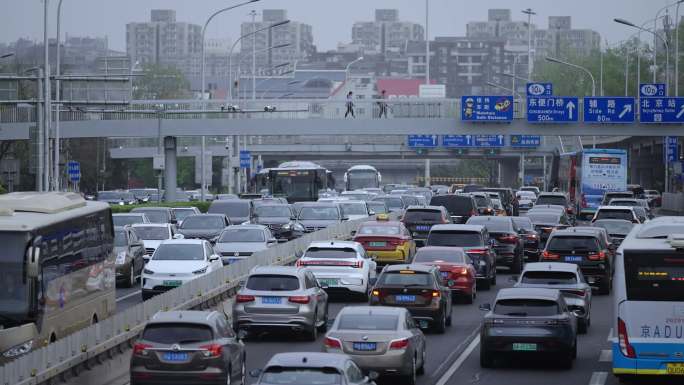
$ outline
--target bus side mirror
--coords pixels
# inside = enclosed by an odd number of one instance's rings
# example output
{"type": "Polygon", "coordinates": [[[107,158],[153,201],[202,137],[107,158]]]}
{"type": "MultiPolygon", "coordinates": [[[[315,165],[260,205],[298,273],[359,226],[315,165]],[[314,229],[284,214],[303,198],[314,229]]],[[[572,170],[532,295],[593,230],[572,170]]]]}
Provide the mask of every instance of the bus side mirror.
{"type": "Polygon", "coordinates": [[[26,253],[27,275],[31,278],[35,278],[39,277],[40,273],[40,256],[41,252],[40,245],[42,242],[42,237],[38,236],[32,241],[30,246],[27,248],[26,253]]]}

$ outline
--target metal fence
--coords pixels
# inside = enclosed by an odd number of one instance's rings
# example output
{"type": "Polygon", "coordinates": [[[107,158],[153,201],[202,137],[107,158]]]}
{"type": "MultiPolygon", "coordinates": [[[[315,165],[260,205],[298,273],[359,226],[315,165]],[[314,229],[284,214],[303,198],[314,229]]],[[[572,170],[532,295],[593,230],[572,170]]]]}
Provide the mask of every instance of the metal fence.
{"type": "Polygon", "coordinates": [[[354,221],[345,222],[255,254],[248,259],[231,265],[189,282],[178,288],[152,298],[89,327],[32,352],[0,367],[0,385],[24,385],[45,383],[68,372],[72,373],[77,372],[79,367],[89,368],[91,364],[110,358],[128,348],[142,330],[146,322],[157,312],[184,309],[206,309],[217,305],[232,296],[251,269],[258,265],[291,265],[312,241],[334,239],[347,239],[364,219],[354,221]]]}

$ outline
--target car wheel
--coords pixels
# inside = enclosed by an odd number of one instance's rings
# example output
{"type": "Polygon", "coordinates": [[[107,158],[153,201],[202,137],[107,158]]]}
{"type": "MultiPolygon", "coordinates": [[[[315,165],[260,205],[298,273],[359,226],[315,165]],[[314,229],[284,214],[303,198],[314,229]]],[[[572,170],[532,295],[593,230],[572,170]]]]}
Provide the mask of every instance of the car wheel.
{"type": "Polygon", "coordinates": [[[404,383],[408,385],[416,385],[417,381],[417,375],[416,377],[417,372],[416,367],[416,360],[415,355],[412,361],[412,363],[411,372],[406,376],[406,380],[404,383]]]}
{"type": "Polygon", "coordinates": [[[466,295],[465,302],[467,304],[472,304],[474,301],[476,297],[476,285],[472,285],[474,286],[471,289],[471,294],[467,296],[466,295]]]}
{"type": "Polygon", "coordinates": [[[446,327],[446,315],[445,308],[442,312],[440,319],[436,322],[435,323],[434,327],[434,331],[439,334],[441,334],[445,333],[446,327]]]}
{"type": "Polygon", "coordinates": [[[421,360],[421,364],[419,368],[417,369],[417,373],[418,375],[422,375],[425,374],[425,370],[426,354],[425,350],[422,351],[421,360]]]}
{"type": "Polygon", "coordinates": [[[231,385],[232,383],[232,368],[229,366],[227,369],[227,374],[226,385],[231,385]]]}
{"type": "Polygon", "coordinates": [[[522,270],[522,263],[523,265],[522,259],[519,252],[518,254],[516,251],[516,255],[515,255],[511,266],[510,271],[513,274],[519,274],[522,270]]]}
{"type": "Polygon", "coordinates": [[[491,355],[483,346],[481,346],[480,351],[480,367],[483,368],[492,368],[494,365],[493,357],[491,355]]]}
{"type": "Polygon", "coordinates": [[[247,378],[246,361],[246,357],[243,357],[242,359],[241,370],[240,381],[240,385],[247,385],[246,376],[247,378]]]}
{"type": "Polygon", "coordinates": [[[133,287],[136,283],[134,264],[132,261],[130,268],[129,267],[130,272],[127,280],[125,283],[124,287],[129,288],[133,287]]]}
{"type": "Polygon", "coordinates": [[[447,317],[446,318],[445,324],[446,326],[450,326],[452,325],[452,321],[453,305],[447,317]]]}
{"type": "Polygon", "coordinates": [[[578,333],[581,334],[586,334],[587,332],[588,327],[588,323],[587,319],[581,319],[579,320],[578,321],[578,333]]]}
{"type": "Polygon", "coordinates": [[[323,321],[321,325],[318,329],[319,332],[324,333],[327,331],[328,327],[329,314],[328,310],[328,306],[326,304],[325,314],[324,312],[324,317],[323,321]]]}
{"type": "Polygon", "coordinates": [[[307,332],[306,334],[306,338],[311,341],[316,341],[318,337],[318,331],[317,320],[316,313],[317,315],[317,310],[315,310],[314,313],[314,318],[311,326],[307,332]]]}
{"type": "Polygon", "coordinates": [[[494,266],[491,279],[490,284],[491,282],[491,286],[496,286],[497,282],[497,276],[496,269],[494,266]]]}

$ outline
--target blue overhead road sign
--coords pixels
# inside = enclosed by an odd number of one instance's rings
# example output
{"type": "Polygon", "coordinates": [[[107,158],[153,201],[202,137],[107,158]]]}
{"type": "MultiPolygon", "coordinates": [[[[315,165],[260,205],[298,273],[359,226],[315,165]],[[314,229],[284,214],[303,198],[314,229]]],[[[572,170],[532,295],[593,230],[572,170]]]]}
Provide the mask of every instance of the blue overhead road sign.
{"type": "Polygon", "coordinates": [[[628,97],[586,97],[584,100],[584,122],[589,123],[632,123],[635,119],[635,102],[634,98],[628,97]]]}
{"type": "Polygon", "coordinates": [[[649,124],[654,123],[684,123],[684,97],[649,97],[640,99],[640,122],[649,124]]]}
{"type": "Polygon", "coordinates": [[[240,167],[246,169],[251,167],[251,151],[241,150],[239,155],[240,163],[240,167]]]}
{"type": "Polygon", "coordinates": [[[75,183],[79,182],[81,177],[80,164],[78,161],[69,161],[67,164],[67,171],[69,178],[71,182],[75,183]]]}
{"type": "Polygon", "coordinates": [[[553,94],[553,87],[552,83],[527,83],[527,97],[552,96],[553,94]]]}
{"type": "Polygon", "coordinates": [[[505,147],[505,135],[474,135],[473,138],[473,147],[505,147]]]}
{"type": "Polygon", "coordinates": [[[511,147],[520,148],[536,148],[541,146],[541,136],[533,135],[510,135],[510,143],[511,147]]]}
{"type": "Polygon", "coordinates": [[[438,146],[438,135],[408,135],[408,148],[434,148],[438,146]]]}
{"type": "Polygon", "coordinates": [[[531,123],[563,123],[578,122],[578,110],[579,102],[577,97],[551,97],[528,97],[527,104],[527,120],[531,123]]]}
{"type": "Polygon", "coordinates": [[[473,121],[494,122],[498,121],[509,122],[513,120],[513,96],[462,96],[462,105],[461,118],[464,121],[473,121]]]}
{"type": "Polygon", "coordinates": [[[442,138],[442,146],[447,147],[472,147],[472,135],[444,135],[442,138]]]}
{"type": "Polygon", "coordinates": [[[665,83],[641,83],[639,89],[640,97],[663,97],[667,96],[666,91],[667,91],[665,83]]]}
{"type": "Polygon", "coordinates": [[[675,162],[679,158],[678,149],[678,137],[674,136],[665,137],[665,146],[666,162],[667,164],[675,162]]]}

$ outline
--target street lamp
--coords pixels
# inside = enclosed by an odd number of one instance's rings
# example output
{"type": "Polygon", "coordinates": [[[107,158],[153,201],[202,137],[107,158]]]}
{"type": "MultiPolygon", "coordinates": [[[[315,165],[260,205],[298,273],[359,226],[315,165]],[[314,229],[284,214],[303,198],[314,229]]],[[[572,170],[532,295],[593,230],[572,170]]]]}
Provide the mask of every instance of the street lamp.
{"type": "Polygon", "coordinates": [[[531,79],[532,77],[533,64],[532,57],[532,31],[531,20],[532,16],[537,14],[530,8],[521,11],[528,16],[528,55],[528,78],[531,79]]]}
{"type": "MultiPolygon", "coordinates": [[[[669,45],[666,39],[662,35],[658,34],[656,30],[651,30],[641,26],[636,25],[624,19],[616,18],[613,20],[617,23],[625,25],[630,27],[635,28],[641,31],[648,32],[654,35],[654,37],[661,39],[666,49],[666,66],[665,70],[666,76],[666,84],[670,85],[669,84],[669,45]]],[[[657,66],[655,50],[655,45],[654,48],[653,62],[654,68],[654,83],[656,82],[657,70],[657,66]]],[[[669,95],[669,90],[667,90],[667,91],[669,95]]]]}
{"type": "MultiPolygon", "coordinates": [[[[259,50],[253,51],[254,54],[252,60],[255,55],[263,52],[267,52],[276,49],[284,48],[288,47],[292,45],[291,43],[285,43],[276,45],[265,48],[259,50]]],[[[242,61],[244,61],[247,57],[241,57],[238,61],[237,73],[240,74],[241,70],[240,71],[242,61]]],[[[253,82],[254,89],[252,91],[253,95],[253,99],[256,99],[255,95],[256,89],[256,82],[253,82]]],[[[239,85],[237,90],[238,92],[237,97],[238,101],[240,99],[239,90],[239,85]]],[[[255,72],[252,76],[254,80],[256,76],[255,72]]],[[[239,76],[237,79],[240,80],[239,76]]],[[[244,98],[247,99],[247,97],[244,98]]]]}
{"type": "Polygon", "coordinates": [[[364,57],[362,56],[354,60],[347,65],[345,69],[345,82],[347,82],[349,78],[349,73],[351,66],[360,61],[364,60],[364,57]]]}
{"type": "Polygon", "coordinates": [[[16,54],[13,52],[9,52],[11,53],[5,53],[7,54],[0,55],[0,59],[4,59],[7,58],[12,57],[16,54]]]}
{"type": "Polygon", "coordinates": [[[586,68],[582,66],[564,61],[556,58],[546,56],[545,60],[546,60],[553,63],[565,65],[583,71],[587,74],[588,74],[592,82],[592,96],[596,96],[596,84],[595,79],[592,73],[586,68]]]}
{"type": "Polygon", "coordinates": [[[514,96],[518,96],[519,99],[523,99],[520,93],[511,88],[506,87],[493,82],[486,82],[486,85],[509,92],[514,96]]]}
{"type": "MultiPolygon", "coordinates": [[[[289,86],[301,83],[303,81],[299,80],[292,80],[285,84],[288,86],[288,90],[289,88],[289,86]]],[[[265,95],[276,85],[273,85],[269,87],[261,94],[260,99],[264,99],[265,95]]],[[[261,81],[263,82],[267,80],[273,79],[273,77],[261,81]]],[[[294,71],[288,71],[288,72],[292,73],[294,71]]],[[[286,74],[288,73],[283,73],[286,74]]]]}

